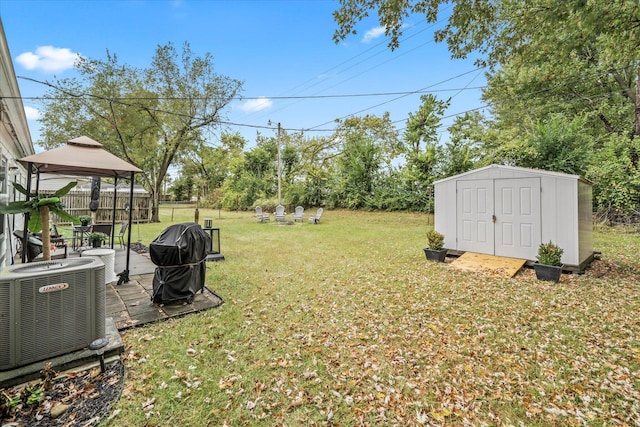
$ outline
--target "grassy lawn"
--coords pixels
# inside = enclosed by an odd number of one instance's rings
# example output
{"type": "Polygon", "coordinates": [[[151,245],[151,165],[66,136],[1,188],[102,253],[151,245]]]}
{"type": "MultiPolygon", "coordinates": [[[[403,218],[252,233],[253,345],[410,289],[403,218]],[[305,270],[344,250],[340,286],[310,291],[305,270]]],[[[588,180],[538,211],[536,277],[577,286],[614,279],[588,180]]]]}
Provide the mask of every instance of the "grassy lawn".
{"type": "MultiPolygon", "coordinates": [[[[430,221],[425,214],[325,211],[320,225],[305,223],[287,227],[256,223],[254,214],[200,210],[200,219],[212,217],[221,230],[221,249],[226,261],[208,264],[207,285],[226,301],[220,308],[123,332],[127,373],[125,389],[106,425],[116,426],[371,425],[607,425],[640,423],[640,259],[640,235],[603,229],[595,233],[595,248],[603,255],[585,275],[564,275],[560,284],[537,281],[531,269],[507,279],[457,271],[444,264],[428,263],[422,251],[430,221]]],[[[162,224],[133,225],[132,239],[147,244],[171,222],[172,208],[161,209],[162,224]]],[[[193,221],[193,209],[174,209],[173,222],[193,221]]]]}

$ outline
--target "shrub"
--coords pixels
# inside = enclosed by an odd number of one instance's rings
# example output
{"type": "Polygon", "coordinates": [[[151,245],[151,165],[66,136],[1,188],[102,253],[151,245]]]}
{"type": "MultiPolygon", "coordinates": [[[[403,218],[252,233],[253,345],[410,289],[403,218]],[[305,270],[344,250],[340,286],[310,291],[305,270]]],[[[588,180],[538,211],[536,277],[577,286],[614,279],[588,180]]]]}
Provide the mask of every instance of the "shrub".
{"type": "Polygon", "coordinates": [[[80,215],[79,217],[78,215],[78,219],[81,223],[85,224],[87,224],[91,223],[92,219],[92,217],[87,215],[80,215]]]}
{"type": "Polygon", "coordinates": [[[431,249],[435,250],[439,250],[443,248],[444,240],[444,235],[434,230],[431,230],[427,232],[427,238],[428,248],[431,249]]]}
{"type": "Polygon", "coordinates": [[[549,241],[549,243],[544,244],[540,244],[538,251],[537,258],[538,262],[545,265],[558,266],[562,265],[561,258],[564,251],[558,246],[549,241]]]}
{"type": "Polygon", "coordinates": [[[106,241],[108,238],[107,234],[100,232],[93,232],[89,234],[88,238],[91,242],[102,241],[106,241]]]}

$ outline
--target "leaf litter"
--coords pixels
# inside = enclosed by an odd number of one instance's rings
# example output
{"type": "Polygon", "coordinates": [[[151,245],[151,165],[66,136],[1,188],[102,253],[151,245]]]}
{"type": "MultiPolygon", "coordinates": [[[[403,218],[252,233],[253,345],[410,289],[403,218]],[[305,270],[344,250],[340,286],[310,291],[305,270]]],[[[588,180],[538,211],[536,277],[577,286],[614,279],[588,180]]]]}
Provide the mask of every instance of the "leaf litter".
{"type": "Polygon", "coordinates": [[[105,373],[101,372],[99,368],[93,368],[81,371],[71,371],[58,375],[54,372],[50,381],[45,378],[8,389],[0,390],[3,395],[11,398],[22,396],[22,401],[16,406],[9,409],[6,405],[6,399],[0,406],[0,425],[15,427],[49,427],[53,426],[62,427],[94,425],[107,415],[112,405],[118,398],[123,390],[124,374],[124,364],[119,359],[105,365],[105,373]],[[34,389],[43,389],[41,399],[32,404],[27,404],[26,396],[34,389]],[[54,419],[50,415],[51,410],[59,405],[68,405],[67,409],[58,417],[54,419]]]}
{"type": "MultiPolygon", "coordinates": [[[[306,289],[296,296],[275,287],[300,289],[294,274],[247,299],[230,301],[239,313],[236,335],[228,335],[219,345],[187,343],[189,358],[198,357],[219,365],[212,377],[204,376],[200,389],[184,391],[191,396],[206,392],[211,411],[207,417],[214,425],[250,424],[266,418],[279,425],[590,425],[599,424],[640,425],[640,325],[636,315],[640,307],[639,286],[636,273],[599,260],[583,275],[564,275],[560,284],[538,281],[528,268],[511,279],[451,270],[444,265],[410,266],[402,274],[375,261],[364,270],[347,264],[325,269],[322,289],[306,289]]],[[[212,335],[224,334],[225,313],[218,311],[201,315],[212,335]]],[[[153,388],[156,377],[143,386],[147,396],[155,395],[153,388]]],[[[158,420],[167,419],[167,405],[157,411],[158,420]]]]}
{"type": "Polygon", "coordinates": [[[178,329],[175,322],[128,331],[124,339],[131,352],[125,359],[130,376],[110,425],[118,425],[120,414],[142,412],[145,419],[139,425],[169,425],[178,421],[185,425],[250,425],[268,419],[268,425],[640,425],[640,323],[637,318],[640,301],[638,269],[597,259],[584,275],[563,275],[560,284],[537,281],[529,268],[509,279],[449,270],[446,265],[424,265],[407,255],[388,260],[385,251],[374,251],[367,266],[358,265],[346,255],[319,266],[305,265],[281,275],[272,266],[261,266],[270,280],[260,281],[260,287],[238,288],[223,309],[194,316],[193,324],[178,329]],[[186,415],[194,404],[203,415],[193,419],[186,415]],[[197,327],[201,336],[194,338],[183,330],[197,327]],[[313,286],[302,286],[308,276],[318,277],[313,286]]]}

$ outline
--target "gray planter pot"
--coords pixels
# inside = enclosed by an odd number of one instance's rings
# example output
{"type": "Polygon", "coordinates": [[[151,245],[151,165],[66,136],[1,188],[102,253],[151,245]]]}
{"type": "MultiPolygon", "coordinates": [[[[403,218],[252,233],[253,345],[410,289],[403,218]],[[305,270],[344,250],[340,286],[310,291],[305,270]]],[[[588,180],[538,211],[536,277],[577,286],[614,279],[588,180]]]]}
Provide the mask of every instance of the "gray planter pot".
{"type": "Polygon", "coordinates": [[[427,259],[427,260],[431,261],[440,262],[444,262],[447,254],[447,249],[436,250],[427,248],[424,248],[423,250],[427,259]]]}
{"type": "Polygon", "coordinates": [[[557,283],[561,276],[563,266],[554,266],[536,263],[533,266],[538,280],[552,281],[557,283]]]}

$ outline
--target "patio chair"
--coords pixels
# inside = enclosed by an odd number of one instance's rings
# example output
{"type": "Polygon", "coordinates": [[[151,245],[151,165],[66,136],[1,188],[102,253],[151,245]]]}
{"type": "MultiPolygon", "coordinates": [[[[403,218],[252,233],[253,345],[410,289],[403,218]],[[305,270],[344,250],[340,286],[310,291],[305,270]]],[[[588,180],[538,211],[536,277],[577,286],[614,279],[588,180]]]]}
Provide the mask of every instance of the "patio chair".
{"type": "Polygon", "coordinates": [[[62,234],[58,231],[57,226],[56,224],[52,224],[50,232],[50,238],[53,239],[59,239],[63,238],[62,234]]]}
{"type": "MultiPolygon", "coordinates": [[[[27,232],[27,249],[26,253],[28,262],[38,261],[38,258],[42,258],[42,242],[41,237],[34,233],[27,232]]],[[[51,244],[53,245],[51,252],[51,259],[60,259],[68,257],[68,247],[63,237],[50,237],[51,244]]],[[[17,254],[22,254],[22,246],[24,231],[22,230],[16,230],[12,233],[17,239],[17,254]]],[[[59,234],[56,229],[55,233],[59,234]]]]}
{"type": "Polygon", "coordinates": [[[116,237],[118,238],[119,242],[121,248],[124,247],[124,237],[129,224],[128,221],[126,221],[122,223],[120,230],[117,236],[116,237]]]}
{"type": "Polygon", "coordinates": [[[51,230],[50,233],[50,239],[51,243],[57,247],[61,248],[67,246],[67,243],[65,239],[62,235],[58,230],[56,224],[52,224],[51,230]]]}
{"type": "Polygon", "coordinates": [[[300,221],[298,222],[303,222],[303,217],[304,209],[302,206],[298,206],[295,208],[295,212],[292,214],[292,218],[293,222],[300,221]]]}
{"type": "Polygon", "coordinates": [[[98,223],[92,225],[91,232],[94,233],[100,232],[106,234],[108,237],[105,243],[107,245],[111,244],[110,243],[112,231],[112,224],[110,223],[98,223]]]}
{"type": "Polygon", "coordinates": [[[321,207],[322,208],[318,208],[315,215],[310,215],[309,218],[309,222],[312,223],[316,224],[320,222],[320,218],[321,218],[323,212],[323,208],[321,207]]]}
{"type": "Polygon", "coordinates": [[[262,209],[260,206],[258,206],[254,209],[256,210],[256,215],[259,223],[260,222],[261,223],[270,221],[270,215],[267,213],[263,214],[262,209]]]}
{"type": "Polygon", "coordinates": [[[277,205],[274,217],[275,221],[282,222],[286,221],[286,214],[284,208],[285,207],[281,205],[277,205]]]}

